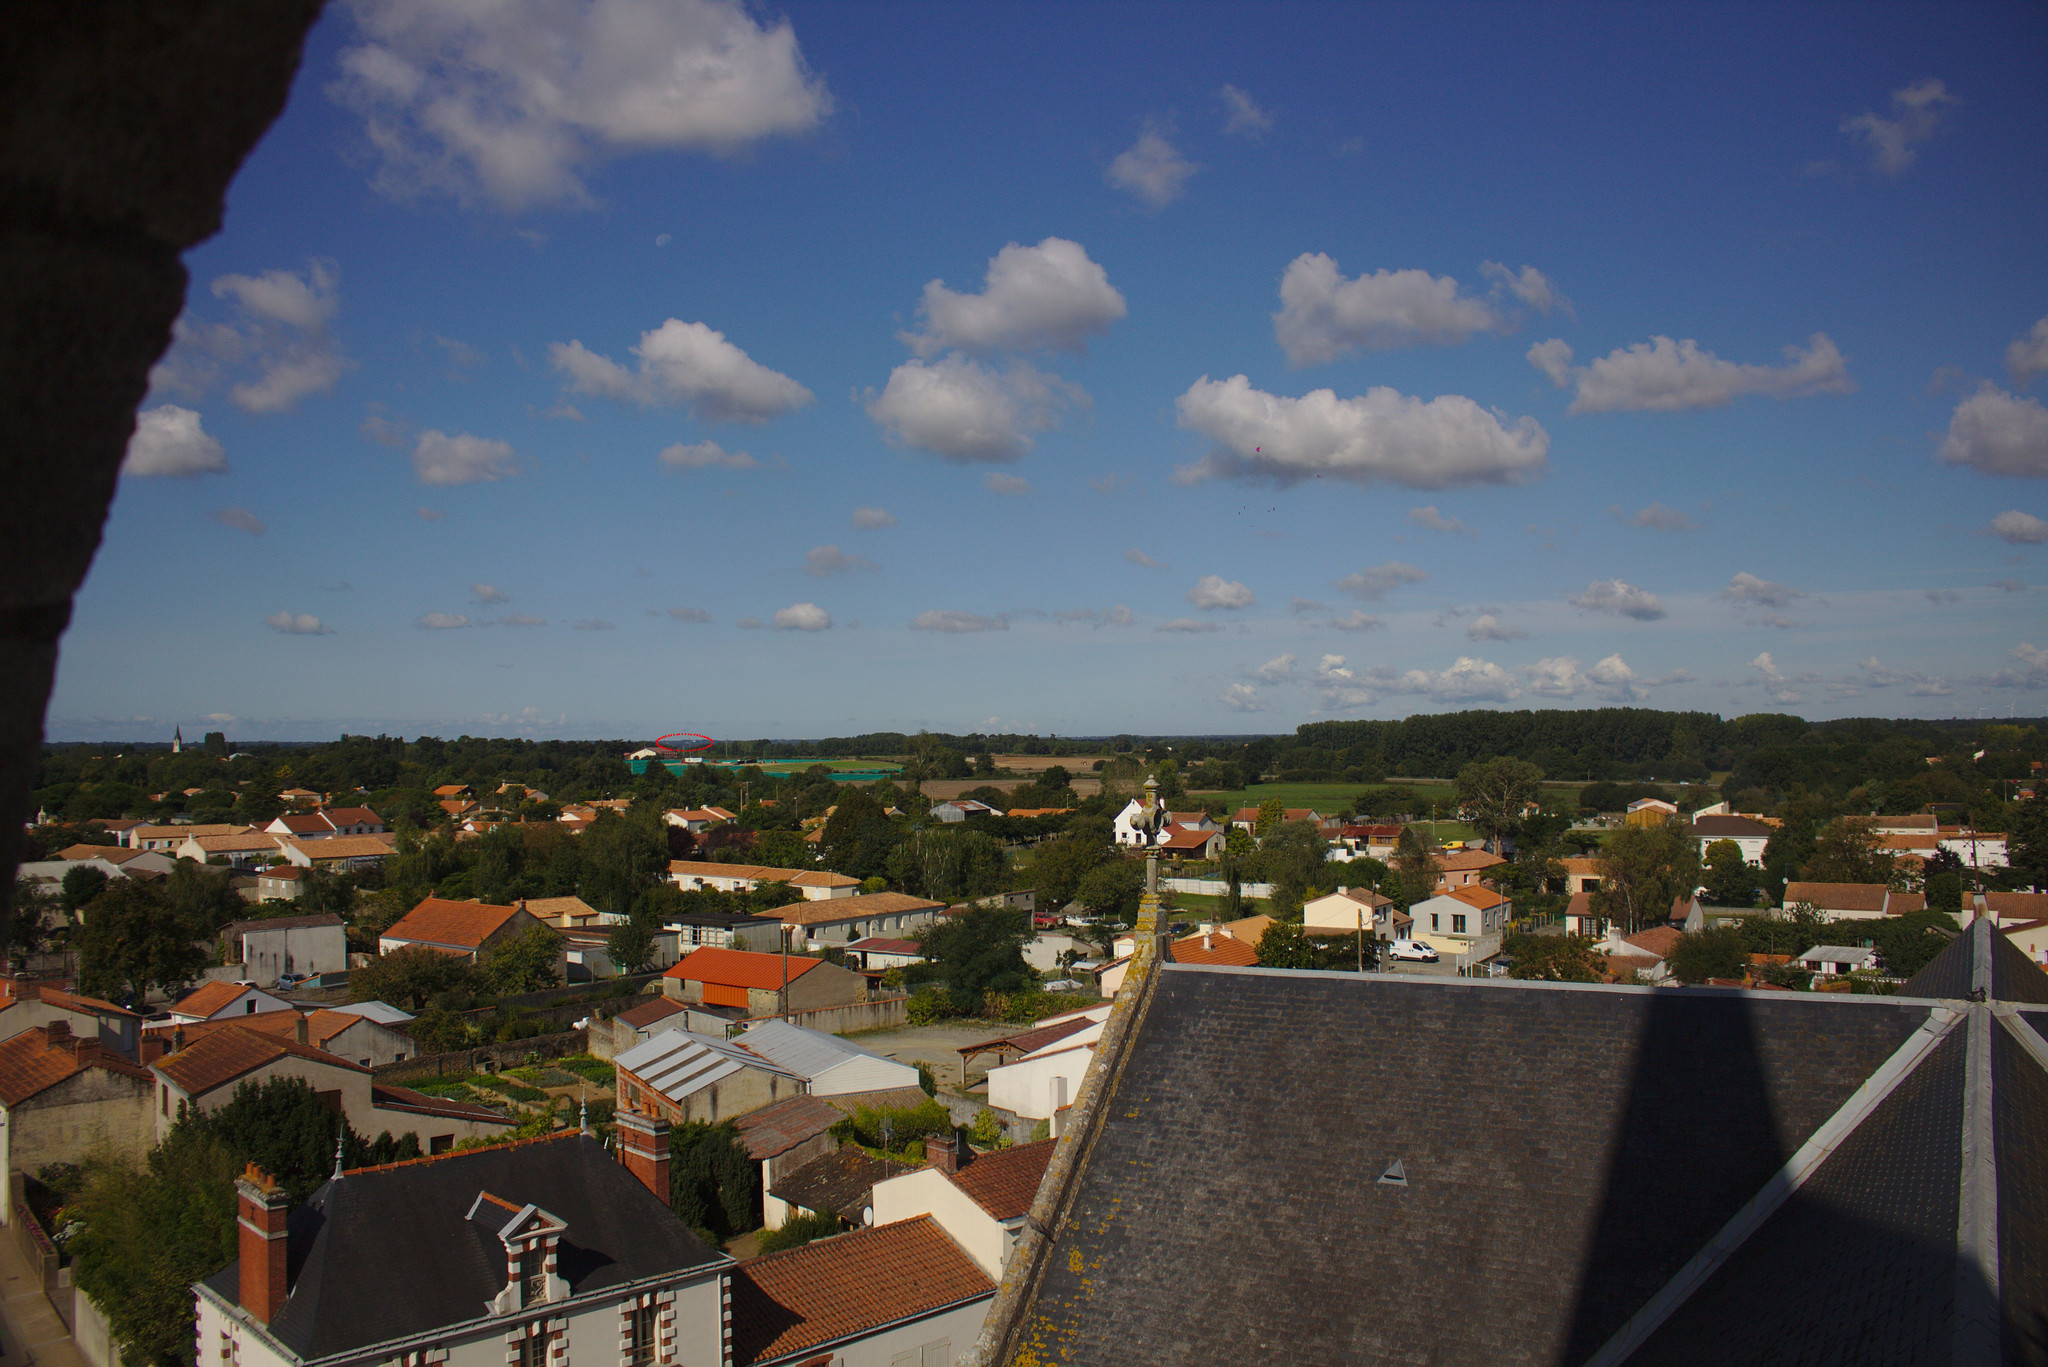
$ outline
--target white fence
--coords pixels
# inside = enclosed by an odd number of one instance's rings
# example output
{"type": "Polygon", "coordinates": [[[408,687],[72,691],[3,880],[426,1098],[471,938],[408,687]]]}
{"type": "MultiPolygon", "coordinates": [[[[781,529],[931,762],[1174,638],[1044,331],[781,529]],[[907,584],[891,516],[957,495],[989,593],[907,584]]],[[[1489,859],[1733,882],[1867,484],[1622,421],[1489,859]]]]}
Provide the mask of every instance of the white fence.
{"type": "MultiPolygon", "coordinates": [[[[1163,887],[1171,891],[1210,896],[1226,896],[1230,887],[1226,881],[1213,879],[1178,878],[1171,877],[1160,880],[1163,887]]],[[[1262,899],[1270,898],[1275,890],[1272,884],[1261,882],[1240,883],[1240,892],[1244,897],[1262,899]]]]}

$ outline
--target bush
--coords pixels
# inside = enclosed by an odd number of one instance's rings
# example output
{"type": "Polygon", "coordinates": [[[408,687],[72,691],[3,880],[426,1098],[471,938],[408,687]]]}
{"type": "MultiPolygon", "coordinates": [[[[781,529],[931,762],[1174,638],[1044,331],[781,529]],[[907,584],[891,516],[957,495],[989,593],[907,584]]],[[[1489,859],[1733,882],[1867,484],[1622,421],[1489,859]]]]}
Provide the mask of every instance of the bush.
{"type": "Polygon", "coordinates": [[[850,1117],[835,1123],[828,1132],[842,1143],[853,1142],[875,1153],[909,1157],[910,1161],[923,1161],[922,1141],[926,1136],[951,1134],[954,1125],[946,1108],[932,1099],[914,1108],[861,1107],[850,1117]]]}
{"type": "Polygon", "coordinates": [[[937,1083],[935,1075],[929,1065],[920,1062],[916,1064],[920,1088],[925,1092],[928,1097],[936,1097],[937,1083]]]}
{"type": "Polygon", "coordinates": [[[840,1232],[838,1218],[830,1214],[805,1214],[792,1217],[778,1229],[764,1233],[757,1244],[759,1254],[766,1254],[800,1247],[820,1238],[829,1237],[840,1232]]]}
{"type": "Polygon", "coordinates": [[[968,1132],[970,1140],[978,1147],[985,1149],[1009,1147],[1013,1142],[1008,1137],[1000,1119],[992,1109],[984,1107],[978,1111],[968,1132]]]}
{"type": "Polygon", "coordinates": [[[949,992],[940,988],[928,988],[910,997],[906,1005],[906,1018],[911,1026],[925,1025],[961,1014],[955,1006],[949,992]]]}

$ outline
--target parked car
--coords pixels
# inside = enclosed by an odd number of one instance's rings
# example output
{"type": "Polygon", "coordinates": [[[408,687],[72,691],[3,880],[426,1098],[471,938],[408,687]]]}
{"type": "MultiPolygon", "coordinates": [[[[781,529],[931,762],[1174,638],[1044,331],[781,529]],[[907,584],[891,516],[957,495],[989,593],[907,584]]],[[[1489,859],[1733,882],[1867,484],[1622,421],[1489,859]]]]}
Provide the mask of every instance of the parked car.
{"type": "Polygon", "coordinates": [[[292,990],[307,981],[307,975],[287,973],[279,976],[276,986],[279,990],[292,990]]]}
{"type": "Polygon", "coordinates": [[[1432,963],[1439,961],[1439,954],[1434,948],[1423,942],[1408,940],[1394,940],[1387,948],[1387,955],[1390,959],[1408,961],[1432,963]]]}

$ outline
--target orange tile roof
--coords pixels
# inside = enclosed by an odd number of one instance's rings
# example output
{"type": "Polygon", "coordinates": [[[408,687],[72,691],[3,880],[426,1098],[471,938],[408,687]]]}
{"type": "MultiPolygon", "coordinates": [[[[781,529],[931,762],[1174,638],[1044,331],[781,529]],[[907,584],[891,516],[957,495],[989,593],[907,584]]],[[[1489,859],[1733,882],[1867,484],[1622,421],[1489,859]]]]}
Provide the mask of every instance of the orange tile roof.
{"type": "Polygon", "coordinates": [[[739,1367],[842,1341],[886,1325],[992,1295],[996,1287],[927,1214],[916,1218],[815,1241],[803,1247],[742,1262],[733,1270],[731,1283],[732,1361],[739,1367]]]}
{"type": "Polygon", "coordinates": [[[1998,918],[2010,918],[2039,919],[2048,918],[2048,893],[2010,892],[1989,892],[1984,894],[1987,909],[1998,918]]]}
{"type": "MultiPolygon", "coordinates": [[[[151,1035],[162,1035],[181,1030],[188,1044],[224,1028],[240,1028],[283,1039],[294,1039],[302,1013],[295,1010],[276,1010],[248,1015],[190,1023],[149,1025],[144,1027],[151,1035]]],[[[357,1014],[321,1008],[303,1015],[307,1025],[308,1042],[316,1047],[323,1048],[348,1029],[371,1019],[357,1014]]],[[[382,1023],[370,1020],[373,1026],[382,1023]]]]}
{"type": "Polygon", "coordinates": [[[339,859],[389,856],[395,852],[395,837],[382,835],[371,834],[336,836],[294,844],[316,863],[339,859]]]}
{"type": "Polygon", "coordinates": [[[166,1056],[153,1066],[176,1086],[196,1098],[287,1056],[353,1072],[369,1074],[371,1069],[313,1047],[252,1030],[238,1022],[208,1033],[178,1052],[166,1056]]]}
{"type": "Polygon", "coordinates": [[[440,785],[433,790],[433,795],[438,798],[457,796],[469,792],[467,785],[455,784],[440,785]]]}
{"type": "MultiPolygon", "coordinates": [[[[664,973],[663,977],[702,982],[717,986],[744,989],[779,990],[782,984],[784,955],[706,946],[694,950],[664,973]]],[[[787,960],[790,981],[822,964],[823,960],[792,955],[787,960]]]]}
{"type": "Polygon", "coordinates": [[[520,911],[517,907],[475,902],[461,902],[428,897],[383,933],[381,939],[418,942],[434,946],[456,946],[473,952],[520,911]]]}
{"type": "Polygon", "coordinates": [[[677,860],[669,863],[669,873],[674,876],[706,878],[715,877],[747,879],[758,882],[784,882],[796,887],[858,887],[860,880],[843,874],[822,870],[797,870],[778,867],[677,860]]]}
{"type": "Polygon", "coordinates": [[[998,1221],[1022,1218],[1031,1208],[1057,1141],[1048,1139],[976,1156],[952,1176],[953,1183],[998,1221]]]}
{"type": "Polygon", "coordinates": [[[1214,830],[1203,831],[1181,828],[1172,832],[1160,843],[1159,848],[1171,850],[1204,848],[1213,840],[1220,840],[1222,832],[1214,830]]]}
{"type": "Polygon", "coordinates": [[[1483,886],[1469,885],[1449,890],[1445,895],[1481,910],[1507,903],[1510,899],[1490,888],[1483,886]]]}
{"type": "Polygon", "coordinates": [[[279,849],[280,837],[273,834],[251,831],[232,834],[196,836],[190,838],[190,843],[196,843],[203,852],[210,854],[238,853],[279,849]]]}
{"type": "Polygon", "coordinates": [[[1506,860],[1499,856],[1486,851],[1465,849],[1440,853],[1436,857],[1439,867],[1445,872],[1459,872],[1488,869],[1505,864],[1506,860]]]}
{"type": "Polygon", "coordinates": [[[917,911],[943,909],[944,903],[893,892],[883,892],[794,903],[757,914],[763,919],[804,926],[827,924],[879,915],[896,915],[917,911]]]}
{"type": "Polygon", "coordinates": [[[1267,930],[1277,922],[1274,918],[1260,913],[1222,924],[1218,928],[1220,932],[1248,944],[1256,946],[1267,930]]]}
{"type": "Polygon", "coordinates": [[[1783,901],[1792,904],[1807,902],[1825,910],[1837,910],[1881,912],[1886,906],[1887,888],[1882,884],[1833,883],[1793,881],[1786,885],[1783,901]]]}
{"type": "Polygon", "coordinates": [[[23,1001],[40,1001],[45,1004],[84,1014],[132,1019],[140,1019],[139,1014],[100,999],[79,995],[46,985],[20,983],[10,978],[0,978],[0,1010],[23,1001]]]}
{"type": "Polygon", "coordinates": [[[76,844],[57,850],[55,859],[72,862],[100,859],[118,866],[146,852],[119,846],[76,844]]]}
{"type": "Polygon", "coordinates": [[[1254,947],[1225,934],[1217,933],[1210,936],[1210,945],[1205,948],[1201,934],[1173,942],[1170,946],[1172,958],[1177,963],[1232,966],[1249,966],[1257,964],[1257,954],[1254,947]]]}
{"type": "Polygon", "coordinates": [[[1683,938],[1683,933],[1671,926],[1652,928],[1624,938],[1624,943],[1639,949],[1660,959],[1667,958],[1683,938]]]}
{"type": "Polygon", "coordinates": [[[53,1042],[46,1027],[37,1025],[0,1043],[0,1103],[13,1107],[89,1067],[99,1067],[125,1076],[150,1080],[148,1072],[115,1055],[108,1055],[93,1037],[61,1037],[53,1042]]]}
{"type": "Polygon", "coordinates": [[[221,981],[213,981],[205,984],[169,1007],[173,1014],[190,1015],[206,1020],[252,988],[244,984],[221,981]]]}
{"type": "Polygon", "coordinates": [[[1061,806],[1058,808],[1013,808],[1006,815],[1015,818],[1038,818],[1047,816],[1067,814],[1075,809],[1061,806]]]}

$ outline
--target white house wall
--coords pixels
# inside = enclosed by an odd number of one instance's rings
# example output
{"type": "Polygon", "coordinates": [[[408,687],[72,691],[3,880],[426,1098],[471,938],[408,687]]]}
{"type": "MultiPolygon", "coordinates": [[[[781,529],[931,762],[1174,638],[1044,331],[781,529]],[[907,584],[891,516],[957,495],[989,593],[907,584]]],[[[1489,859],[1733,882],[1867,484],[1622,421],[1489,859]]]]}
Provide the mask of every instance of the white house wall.
{"type": "Polygon", "coordinates": [[[882,1226],[929,1214],[992,1281],[1000,1280],[1010,1241],[1009,1232],[940,1171],[927,1168],[877,1183],[871,1192],[875,1226],[882,1226]]]}
{"type": "Polygon", "coordinates": [[[1070,1105],[1079,1094],[1081,1081],[1093,1056],[1093,1049],[1084,1046],[1028,1058],[1012,1064],[991,1069],[988,1076],[990,1106],[1029,1119],[1048,1119],[1056,1108],[1055,1081],[1065,1081],[1064,1093],[1056,1099],[1058,1105],[1070,1105]]]}
{"type": "Polygon", "coordinates": [[[919,1077],[915,1066],[880,1057],[854,1056],[815,1075],[811,1080],[811,1093],[820,1097],[919,1086],[919,1077]]]}
{"type": "MultiPolygon", "coordinates": [[[[829,1349],[831,1367],[898,1367],[902,1364],[964,1364],[981,1332],[993,1295],[829,1349]]],[[[804,1363],[828,1358],[827,1349],[813,1348],[773,1362],[804,1363]]]]}

